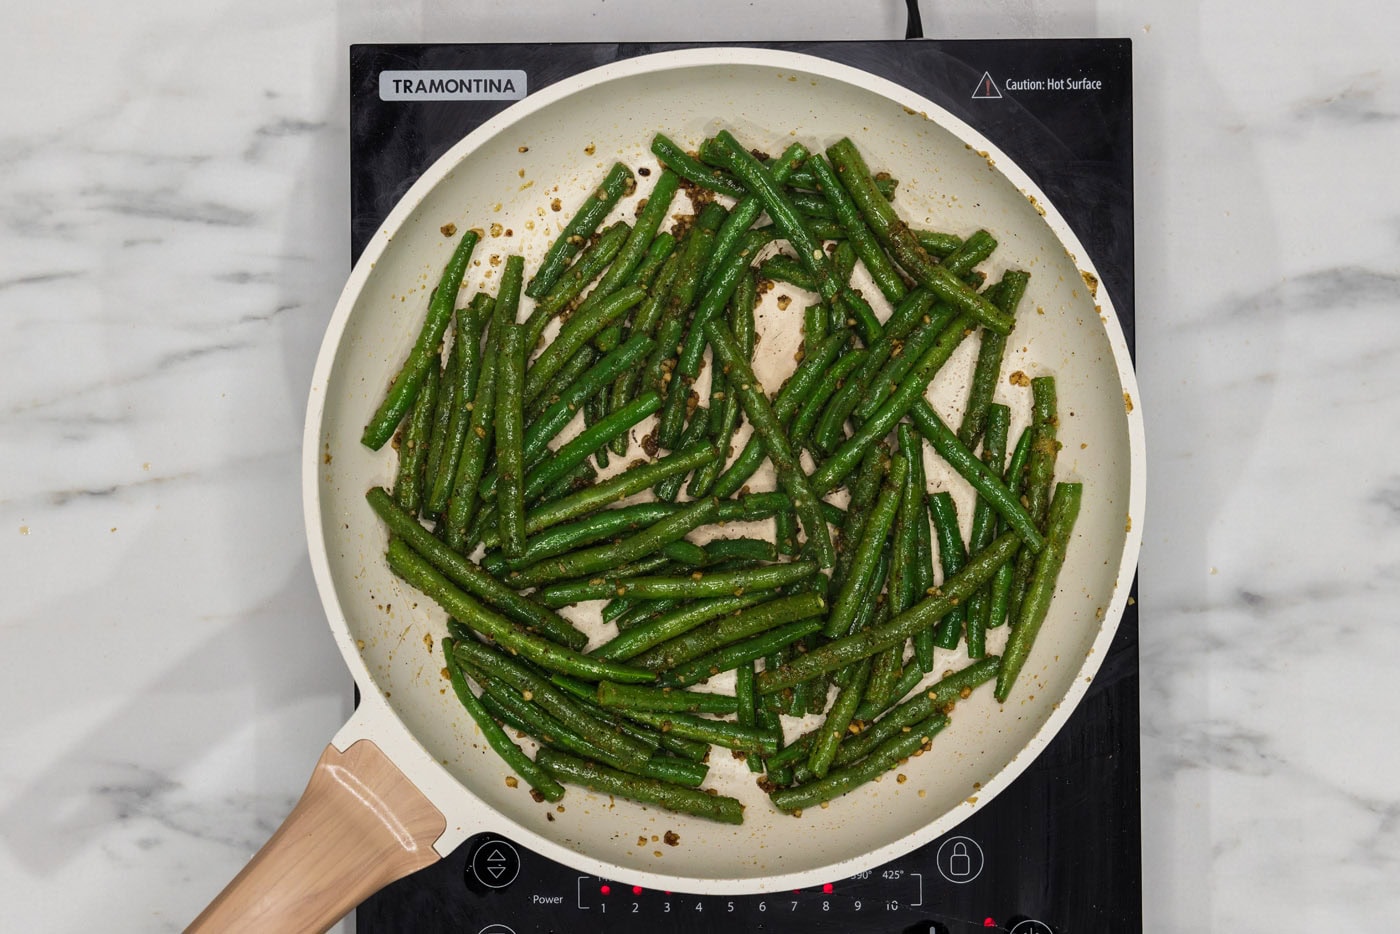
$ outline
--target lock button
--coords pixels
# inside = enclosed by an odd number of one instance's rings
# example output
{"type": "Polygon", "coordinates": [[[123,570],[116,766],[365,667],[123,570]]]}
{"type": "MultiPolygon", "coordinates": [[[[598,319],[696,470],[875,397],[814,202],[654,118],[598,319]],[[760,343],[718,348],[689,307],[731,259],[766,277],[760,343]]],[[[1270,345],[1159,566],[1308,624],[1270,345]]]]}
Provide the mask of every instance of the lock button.
{"type": "Polygon", "coordinates": [[[949,862],[950,874],[956,877],[963,877],[971,875],[971,859],[964,841],[958,841],[953,844],[949,862]]]}
{"type": "Polygon", "coordinates": [[[943,878],[955,884],[965,884],[973,881],[981,874],[985,863],[984,855],[979,844],[968,836],[954,836],[945,839],[938,848],[936,856],[936,865],[943,878]]]}

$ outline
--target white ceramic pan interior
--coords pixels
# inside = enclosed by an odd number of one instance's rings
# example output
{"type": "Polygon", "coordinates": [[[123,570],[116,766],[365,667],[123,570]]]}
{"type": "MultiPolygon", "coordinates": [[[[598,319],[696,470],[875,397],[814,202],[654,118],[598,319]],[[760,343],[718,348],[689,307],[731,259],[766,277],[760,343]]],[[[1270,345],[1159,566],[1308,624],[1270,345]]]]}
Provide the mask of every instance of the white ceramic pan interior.
{"type": "MultiPolygon", "coordinates": [[[[1125,603],[1139,547],[1143,496],[1143,437],[1129,357],[1112,305],[1080,243],[1053,206],[997,147],[925,99],[885,80],[817,58],[731,47],[666,53],[606,66],[543,89],[467,136],[421,178],[367,247],[334,313],[317,366],[307,426],[305,501],[313,566],[335,636],[365,700],[334,746],[370,736],[447,817],[448,829],[435,848],[445,854],[471,834],[490,829],[587,873],[673,890],[716,893],[772,891],[825,882],[883,863],[947,831],[991,800],[1031,762],[1067,718],[1096,675],[1125,603]],[[486,230],[462,291],[495,290],[499,260],[523,252],[528,270],[614,160],[657,170],[648,143],[657,130],[690,147],[724,126],[748,145],[776,153],[795,139],[818,151],[844,135],[853,137],[871,165],[900,179],[895,205],[910,223],[964,235],[986,227],[1001,244],[984,268],[992,278],[1014,266],[1032,273],[1004,370],[1057,376],[1061,412],[1058,478],[1084,481],[1086,496],[1056,600],[1010,701],[1001,707],[985,687],[959,706],[932,749],[885,779],[796,818],[773,809],[743,763],[716,751],[707,784],[748,804],[742,827],[722,826],[571,788],[560,806],[536,803],[488,748],[447,687],[438,642],[446,631],[442,612],[393,576],[385,565],[386,532],[363,500],[368,487],[392,483],[395,455],[362,448],[359,435],[415,338],[432,288],[455,242],[440,231],[445,225],[486,230]],[[668,831],[680,835],[677,847],[651,842],[668,831]]],[[[763,297],[756,370],[771,392],[792,367],[807,295],[781,286],[763,297]]],[[[977,342],[970,339],[936,379],[929,397],[946,414],[962,406],[977,342]]],[[[930,486],[951,489],[967,522],[972,491],[929,456],[930,486]]],[[[997,395],[1014,410],[1013,439],[1028,419],[1029,389],[1003,382],[997,395]]],[[[964,654],[939,652],[935,673],[965,665],[964,654]]],[[[601,637],[595,603],[573,617],[601,637]]],[[[1005,628],[990,633],[989,651],[1000,652],[1005,628]]],[[[613,215],[631,217],[635,196],[613,215]]],[[[772,486],[771,475],[759,474],[754,489],[772,486]]]]}

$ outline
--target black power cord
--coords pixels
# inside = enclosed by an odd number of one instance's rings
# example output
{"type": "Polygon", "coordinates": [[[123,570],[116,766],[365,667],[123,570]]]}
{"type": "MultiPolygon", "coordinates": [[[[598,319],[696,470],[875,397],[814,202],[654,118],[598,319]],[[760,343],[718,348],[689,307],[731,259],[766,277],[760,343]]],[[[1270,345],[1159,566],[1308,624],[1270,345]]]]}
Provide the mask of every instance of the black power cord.
{"type": "Polygon", "coordinates": [[[924,38],[923,29],[920,13],[918,0],[905,0],[908,14],[905,39],[919,39],[924,38]]]}

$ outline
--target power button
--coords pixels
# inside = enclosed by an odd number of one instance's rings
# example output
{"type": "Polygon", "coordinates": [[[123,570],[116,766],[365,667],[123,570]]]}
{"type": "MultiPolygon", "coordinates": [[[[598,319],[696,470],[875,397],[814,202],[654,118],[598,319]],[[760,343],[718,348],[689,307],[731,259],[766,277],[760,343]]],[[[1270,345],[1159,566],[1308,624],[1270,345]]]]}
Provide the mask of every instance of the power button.
{"type": "Polygon", "coordinates": [[[1010,930],[1009,934],[1054,934],[1053,929],[1045,923],[1035,919],[1026,919],[1015,924],[1010,930]]]}

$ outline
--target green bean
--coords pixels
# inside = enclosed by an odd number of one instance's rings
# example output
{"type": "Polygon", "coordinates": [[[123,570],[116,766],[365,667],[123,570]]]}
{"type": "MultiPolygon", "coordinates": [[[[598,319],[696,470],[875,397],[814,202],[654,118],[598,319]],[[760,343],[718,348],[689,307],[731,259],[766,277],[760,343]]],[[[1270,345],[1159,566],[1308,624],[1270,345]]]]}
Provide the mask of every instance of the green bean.
{"type": "MultiPolygon", "coordinates": [[[[681,253],[671,254],[663,265],[643,302],[639,306],[634,317],[630,340],[643,336],[650,337],[657,328],[680,267],[681,253]]],[[[642,381],[642,375],[635,369],[630,368],[614,378],[610,399],[613,408],[618,408],[630,401],[642,381]]],[[[679,332],[680,322],[676,321],[677,336],[671,337],[669,349],[657,341],[652,343],[655,353],[651,355],[659,367],[661,362],[674,352],[674,346],[679,332]]],[[[659,368],[654,383],[661,389],[659,368]]],[[[621,456],[626,454],[614,444],[613,451],[621,456]]]]}
{"type": "Polygon", "coordinates": [[[828,773],[838,747],[846,733],[859,702],[866,688],[872,665],[870,659],[865,659],[855,664],[855,673],[845,687],[841,688],[825,720],[816,735],[807,762],[807,767],[816,778],[820,779],[828,773]]]}
{"type": "MultiPolygon", "coordinates": [[[[532,420],[526,431],[523,443],[523,451],[527,466],[532,467],[548,454],[548,442],[560,432],[573,419],[585,400],[600,391],[618,376],[631,371],[652,347],[652,341],[646,335],[636,334],[587,369],[536,419],[532,420]]],[[[614,404],[614,411],[624,408],[626,403],[614,404]]],[[[591,358],[593,352],[589,350],[585,359],[591,358]]]]}
{"type": "MultiPolygon", "coordinates": [[[[833,308],[843,305],[863,332],[878,332],[880,325],[868,303],[861,296],[842,283],[829,258],[774,178],[773,173],[740,145],[727,130],[721,130],[715,137],[715,154],[763,204],[774,224],[793,247],[800,261],[816,278],[819,292],[824,300],[833,303],[833,308]]],[[[785,156],[795,151],[791,146],[785,156]]]]}
{"type": "MultiPolygon", "coordinates": [[[[754,194],[747,194],[739,200],[718,232],[713,253],[704,275],[705,284],[716,281],[722,267],[738,249],[764,208],[762,200],[754,194]]],[[[804,159],[808,150],[800,144],[793,144],[770,166],[775,181],[781,184],[804,159]]]]}
{"type": "MultiPolygon", "coordinates": [[[[945,579],[957,573],[967,562],[967,554],[959,527],[959,520],[955,504],[949,492],[941,491],[930,496],[928,501],[938,545],[939,557],[945,579]]],[[[966,606],[960,602],[941,620],[935,635],[935,646],[945,649],[953,649],[961,637],[966,614],[966,606]]]]}
{"type": "Polygon", "coordinates": [[[961,246],[962,240],[955,235],[943,232],[916,229],[912,232],[918,244],[934,257],[945,258],[952,254],[961,246]]]}
{"type": "Polygon", "coordinates": [[[828,400],[851,378],[851,374],[864,363],[869,353],[864,349],[857,349],[841,356],[826,373],[806,401],[791,425],[790,431],[792,442],[798,448],[805,447],[811,431],[828,400]]]}
{"type": "Polygon", "coordinates": [[[944,581],[937,595],[932,595],[885,623],[829,642],[787,663],[777,670],[761,672],[757,677],[756,686],[760,694],[770,694],[801,682],[821,673],[832,671],[903,641],[922,628],[933,624],[974,592],[1010,557],[1020,540],[1014,532],[999,537],[992,545],[972,557],[959,573],[944,581]]]}
{"type": "MultiPolygon", "coordinates": [[[[982,462],[992,471],[1000,475],[1004,469],[1011,411],[1006,406],[991,403],[985,417],[985,430],[982,434],[983,442],[982,462]]],[[[985,654],[985,634],[987,623],[987,604],[990,598],[990,586],[979,590],[968,601],[966,613],[966,637],[969,658],[982,658],[985,654]]],[[[997,521],[996,513],[980,494],[975,504],[968,544],[969,550],[975,552],[987,546],[995,536],[997,521]]]]}
{"type": "MultiPolygon", "coordinates": [[[[530,424],[539,418],[567,392],[599,359],[599,352],[593,346],[586,346],[579,349],[558,371],[548,382],[540,394],[535,399],[524,406],[526,423],[530,424]]],[[[573,411],[583,408],[589,398],[593,397],[591,393],[588,397],[580,400],[578,405],[573,411]]]]}
{"type": "Polygon", "coordinates": [[[651,151],[668,167],[682,178],[694,184],[732,197],[741,198],[747,194],[747,190],[739,181],[715,168],[705,165],[662,134],[657,133],[651,144],[651,151]]]}
{"type": "MultiPolygon", "coordinates": [[[[585,247],[574,264],[563,273],[546,295],[538,299],[526,325],[527,345],[532,350],[551,319],[572,304],[590,283],[601,274],[616,267],[613,261],[636,231],[623,221],[618,221],[608,227],[593,241],[585,247]]],[[[598,296],[610,294],[612,289],[598,296]]],[[[590,295],[589,301],[598,301],[590,295]]]]}
{"type": "MultiPolygon", "coordinates": [[[[958,440],[970,448],[975,447],[982,434],[1000,375],[1006,342],[1006,338],[991,331],[983,331],[978,354],[961,423],[957,431],[958,440]]],[[[992,298],[997,307],[1013,317],[1028,284],[1029,274],[1014,269],[1004,274],[992,298]]]]}
{"type": "Polygon", "coordinates": [[[471,255],[479,239],[478,232],[469,230],[464,232],[429,301],[427,316],[413,347],[383,400],[363,432],[361,443],[374,450],[379,450],[390,438],[412,406],[426,376],[427,369],[439,348],[455,307],[457,294],[471,255]]]}
{"type": "Polygon", "coordinates": [[[558,615],[510,589],[435,537],[418,523],[412,515],[398,507],[383,489],[375,487],[366,494],[367,501],[393,533],[455,584],[488,603],[507,617],[556,642],[574,649],[581,649],[587,642],[587,636],[558,615]]]}
{"type": "Polygon", "coordinates": [[[840,446],[812,477],[812,487],[823,494],[835,488],[840,482],[859,462],[865,448],[890,432],[898,420],[921,400],[928,384],[966,335],[967,317],[958,314],[927,351],[923,354],[898,387],[858,430],[840,446]]]}
{"type": "Polygon", "coordinates": [[[662,268],[675,252],[677,240],[670,232],[659,232],[653,237],[642,258],[633,271],[621,284],[642,286],[650,291],[662,268]]]}
{"type": "MultiPolygon", "coordinates": [[[[922,680],[926,673],[919,668],[918,664],[907,664],[903,672],[888,695],[883,706],[877,707],[862,702],[855,715],[856,720],[864,722],[871,720],[896,703],[905,699],[922,680]]],[[[843,758],[838,751],[838,760],[843,758]]],[[[836,764],[844,764],[840,760],[836,764]]]]}
{"type": "Polygon", "coordinates": [[[931,444],[934,449],[952,469],[971,484],[978,493],[986,497],[996,511],[1021,538],[1027,548],[1038,553],[1044,541],[1033,520],[1016,496],[1011,493],[996,474],[987,469],[966,447],[959,442],[953,432],[926,401],[921,399],[909,412],[910,418],[916,428],[931,444]]]}
{"type": "Polygon", "coordinates": [[[734,611],[721,614],[708,613],[705,625],[689,625],[690,617],[684,617],[687,624],[683,630],[676,622],[665,627],[674,632],[673,636],[640,653],[631,653],[627,660],[636,666],[655,671],[663,671],[694,660],[724,647],[788,623],[818,616],[826,610],[826,602],[820,595],[808,593],[776,598],[770,593],[761,601],[755,601],[734,611]]]}
{"type": "Polygon", "coordinates": [[[464,549],[468,538],[467,532],[479,504],[478,493],[482,474],[489,452],[494,448],[495,392],[498,357],[494,350],[494,335],[487,339],[487,353],[482,363],[475,396],[472,403],[472,415],[447,510],[444,532],[445,541],[455,549],[464,549]]]}
{"type": "Polygon", "coordinates": [[[836,220],[834,208],[820,194],[800,191],[788,191],[788,197],[795,209],[806,218],[817,218],[825,220],[836,220]]]}
{"type": "Polygon", "coordinates": [[[527,475],[524,494],[527,500],[535,499],[551,484],[558,480],[614,436],[627,431],[660,408],[661,400],[657,393],[649,391],[620,410],[612,413],[579,434],[558,449],[527,475]]]}
{"type": "Polygon", "coordinates": [[[629,595],[641,599],[672,597],[692,598],[721,596],[756,590],[765,590],[791,583],[817,573],[817,565],[811,561],[798,561],[792,563],[772,565],[748,570],[705,574],[698,572],[687,577],[637,577],[624,580],[610,577],[565,585],[552,585],[537,592],[536,599],[547,606],[558,607],[587,600],[629,595]]]}
{"type": "MultiPolygon", "coordinates": [[[[584,422],[585,430],[592,428],[605,419],[608,413],[608,393],[600,391],[586,400],[584,408],[584,422]]],[[[593,458],[599,470],[607,469],[610,462],[610,456],[606,443],[594,449],[593,458]]]]}
{"type": "Polygon", "coordinates": [[[436,517],[438,513],[428,513],[425,508],[432,492],[432,485],[437,474],[446,444],[446,437],[453,412],[457,407],[459,355],[449,352],[439,379],[437,398],[431,423],[424,469],[424,493],[420,511],[426,516],[436,517]]]}
{"type": "Polygon", "coordinates": [[[597,763],[577,758],[545,747],[537,755],[537,763],[560,780],[583,785],[596,792],[663,807],[668,810],[730,824],[742,824],[744,805],[732,797],[710,794],[701,790],[630,775],[597,763]]]}
{"type": "Polygon", "coordinates": [[[804,350],[817,347],[829,332],[829,318],[826,307],[819,303],[807,307],[804,311],[804,322],[803,329],[804,341],[803,346],[804,350]]]}
{"type": "Polygon", "coordinates": [[[816,277],[812,274],[794,257],[783,254],[777,254],[763,261],[758,268],[759,274],[766,279],[786,283],[809,292],[817,292],[819,287],[816,277]]]}
{"type": "Polygon", "coordinates": [[[457,384],[435,476],[428,490],[425,503],[426,513],[439,516],[445,510],[453,488],[466,438],[469,432],[475,394],[481,367],[481,332],[494,309],[495,300],[484,293],[478,293],[467,308],[456,313],[456,330],[453,342],[453,356],[458,360],[456,374],[457,384]]]}
{"type": "Polygon", "coordinates": [[[398,575],[433,599],[472,630],[488,635],[501,645],[547,668],[595,680],[607,678],[632,683],[644,683],[653,679],[653,675],[640,669],[589,657],[530,632],[505,617],[486,607],[457,587],[424,559],[402,542],[393,540],[388,551],[390,567],[398,575]]]}
{"type": "Polygon", "coordinates": [[[719,320],[720,312],[728,304],[740,281],[747,277],[752,259],[773,238],[773,230],[765,228],[746,232],[730,255],[722,263],[708,284],[705,293],[693,313],[687,338],[677,369],[684,377],[693,379],[699,372],[706,342],[704,329],[710,320],[719,320]]]}
{"type": "Polygon", "coordinates": [[[917,327],[936,321],[948,322],[956,312],[947,306],[937,302],[933,294],[922,287],[917,287],[909,291],[904,300],[897,304],[877,337],[870,345],[871,359],[862,373],[863,377],[875,373],[917,327]]]}
{"type": "Polygon", "coordinates": [[[658,682],[663,686],[680,687],[703,681],[715,674],[732,669],[738,665],[754,661],[819,630],[822,622],[819,618],[808,618],[776,627],[746,640],[728,645],[665,672],[658,682]]]}
{"type": "Polygon", "coordinates": [[[797,787],[777,790],[769,796],[773,804],[783,811],[797,812],[843,795],[876,778],[926,746],[947,723],[947,718],[938,713],[908,732],[899,734],[874,749],[868,757],[854,764],[829,772],[825,777],[797,787]]]}
{"type": "Polygon", "coordinates": [[[863,524],[862,535],[853,560],[823,630],[824,635],[833,639],[846,634],[854,621],[862,599],[871,590],[870,583],[894,520],[907,478],[908,461],[900,455],[892,459],[887,477],[867,521],[863,524]]]}
{"type": "Polygon", "coordinates": [[[799,550],[799,545],[797,540],[798,526],[796,515],[792,509],[784,509],[774,515],[776,547],[780,554],[787,555],[797,554],[799,550]]]}
{"type": "Polygon", "coordinates": [[[995,698],[1004,704],[1031,650],[1034,641],[1046,617],[1082,501],[1083,484],[1062,482],[1057,485],[1048,510],[1046,546],[1037,557],[1034,572],[1017,621],[1010,634],[1004,650],[995,690],[995,698]]]}
{"type": "Polygon", "coordinates": [[[941,265],[922,247],[908,226],[874,188],[863,158],[849,139],[842,139],[826,151],[841,181],[876,236],[888,249],[897,263],[917,281],[948,303],[990,329],[1004,334],[1009,333],[1014,321],[960,280],[957,274],[941,265]]]}
{"type": "MultiPolygon", "coordinates": [[[[721,374],[712,374],[711,399],[712,436],[721,455],[697,471],[687,491],[695,499],[710,494],[720,476],[731,453],[733,434],[739,424],[740,409],[738,400],[721,374]]],[[[730,305],[729,321],[743,352],[751,359],[757,338],[754,310],[757,299],[757,275],[751,268],[739,282],[730,305]]]]}
{"type": "Polygon", "coordinates": [[[681,378],[684,374],[693,377],[694,373],[682,374],[680,361],[673,361],[672,357],[685,352],[681,336],[686,330],[685,320],[700,291],[705,269],[712,254],[716,233],[727,213],[720,205],[710,203],[701,211],[687,237],[680,267],[668,301],[658,340],[657,351],[648,369],[654,380],[665,392],[667,404],[658,426],[656,437],[660,446],[670,449],[677,447],[684,424],[689,393],[689,381],[681,378]]]}
{"type": "MultiPolygon", "coordinates": [[[[679,186],[680,178],[673,172],[663,168],[636,216],[636,224],[627,240],[594,291],[585,302],[593,300],[593,296],[604,297],[628,284],[646,284],[632,281],[634,274],[648,257],[661,226],[670,212],[670,207],[679,186]]],[[[660,267],[660,260],[654,260],[653,269],[660,267]]]]}
{"type": "MultiPolygon", "coordinates": [[[[907,581],[901,580],[901,602],[891,609],[897,614],[924,597],[935,582],[932,564],[932,537],[929,524],[927,484],[923,452],[923,441],[906,422],[898,425],[898,435],[901,451],[910,461],[910,473],[906,499],[901,502],[900,520],[905,535],[912,536],[904,542],[907,553],[907,581]]],[[[931,671],[933,663],[933,633],[927,629],[912,636],[915,666],[922,672],[931,671]]]]}
{"type": "Polygon", "coordinates": [[[564,497],[589,488],[595,484],[598,474],[596,469],[586,461],[580,463],[569,472],[543,491],[531,505],[535,507],[546,505],[564,497]]]}
{"type": "Polygon", "coordinates": [[[708,774],[708,765],[669,756],[656,755],[644,760],[612,756],[565,727],[540,709],[511,691],[498,689],[496,693],[486,692],[481,698],[483,705],[515,728],[530,735],[543,744],[555,749],[601,762],[628,773],[697,788],[708,774]]]}
{"type": "Polygon", "coordinates": [[[630,170],[623,164],[615,163],[598,187],[591,193],[545,254],[538,269],[525,290],[526,295],[537,300],[549,293],[573,257],[588,240],[622,195],[631,193],[635,188],[635,181],[630,170]]]}
{"type": "Polygon", "coordinates": [[[1025,495],[1027,512],[1038,525],[1044,524],[1050,498],[1050,490],[1057,453],[1060,445],[1055,437],[1058,421],[1055,379],[1051,376],[1042,376],[1030,380],[1033,398],[1031,447],[1026,469],[1025,495]]]}
{"type": "Polygon", "coordinates": [[[855,482],[851,487],[847,516],[841,527],[837,561],[831,576],[831,583],[838,591],[846,579],[862,538],[865,524],[880,492],[888,464],[889,449],[882,443],[873,446],[865,453],[855,482]]]}
{"type": "Polygon", "coordinates": [[[659,711],[726,714],[734,714],[739,707],[735,696],[716,693],[689,691],[666,688],[648,688],[603,681],[598,684],[597,695],[598,703],[605,707],[621,708],[627,711],[659,711]]]}
{"type": "Polygon", "coordinates": [[[393,493],[397,503],[416,516],[422,504],[425,463],[432,420],[437,397],[440,378],[439,366],[435,362],[428,367],[423,384],[410,412],[408,423],[399,446],[399,461],[393,493]]]}
{"type": "Polygon", "coordinates": [[[659,553],[678,564],[694,567],[702,567],[706,565],[707,561],[704,551],[701,547],[681,538],[666,544],[659,549],[659,553]]]}
{"type": "Polygon", "coordinates": [[[461,639],[454,646],[454,654],[459,662],[469,669],[479,669],[490,677],[498,679],[518,691],[524,699],[538,705],[570,730],[614,756],[627,760],[646,761],[651,755],[651,749],[645,744],[598,719],[576,701],[545,678],[500,652],[472,639],[461,639]]]}
{"type": "Polygon", "coordinates": [[[946,305],[935,305],[932,294],[921,288],[912,291],[895,310],[880,334],[869,344],[869,355],[853,377],[830,401],[817,424],[815,438],[817,451],[833,452],[842,440],[846,421],[865,397],[880,370],[892,356],[907,354],[909,359],[917,361],[918,355],[902,345],[916,328],[925,327],[941,333],[956,313],[946,305]]]}
{"type": "MultiPolygon", "coordinates": [[[[677,452],[654,462],[629,469],[588,489],[532,510],[526,515],[525,534],[532,534],[560,523],[586,515],[650,487],[660,480],[675,473],[684,473],[706,462],[716,456],[714,449],[707,445],[698,445],[677,452]]],[[[500,546],[500,536],[489,533],[484,535],[481,544],[488,549],[500,546]]]]}
{"type": "Polygon", "coordinates": [[[821,566],[830,567],[835,557],[827,525],[817,505],[818,499],[787,438],[762,387],[727,327],[721,321],[711,321],[707,327],[707,333],[712,347],[726,368],[728,376],[755,430],[763,436],[765,448],[778,473],[780,483],[791,496],[808,543],[821,566]]]}
{"type": "MultiPolygon", "coordinates": [[[[1014,579],[1014,561],[999,569],[990,585],[990,598],[987,615],[987,628],[996,628],[1007,622],[1014,579]]],[[[1005,485],[1012,497],[1020,497],[1023,485],[1025,468],[1028,461],[1033,433],[1028,425],[1020,435],[1011,455],[1004,478],[1005,485]]]]}
{"type": "Polygon", "coordinates": [[[649,621],[629,629],[587,653],[595,657],[616,661],[629,661],[654,646],[660,645],[716,618],[726,616],[771,599],[773,595],[764,591],[737,596],[724,596],[694,601],[664,613],[649,621]]]}
{"type": "MultiPolygon", "coordinates": [[[[500,369],[497,375],[495,426],[495,448],[498,479],[496,494],[496,509],[503,551],[508,555],[517,555],[523,552],[526,533],[524,507],[523,421],[521,388],[524,366],[523,328],[507,320],[500,347],[500,369]]],[[[507,260],[507,277],[512,264],[507,260]]]]}
{"type": "Polygon", "coordinates": [[[660,732],[622,717],[618,711],[605,708],[597,702],[597,685],[565,674],[541,672],[537,673],[548,678],[549,682],[579,701],[585,711],[602,721],[613,725],[623,734],[649,746],[653,750],[659,749],[661,744],[660,732]]]}
{"type": "Polygon", "coordinates": [[[522,778],[546,800],[557,801],[564,796],[564,788],[541,768],[507,736],[469,687],[453,655],[454,639],[444,638],[442,644],[446,657],[451,685],[460,702],[480,729],[488,744],[507,764],[516,774],[522,778]]]}
{"type": "Polygon", "coordinates": [[[759,756],[776,752],[782,732],[754,727],[743,727],[733,721],[715,720],[678,712],[645,710],[626,707],[620,711],[627,719],[650,726],[666,734],[671,734],[759,756]]]}
{"type": "MultiPolygon", "coordinates": [[[[775,415],[781,422],[791,418],[819,382],[848,339],[848,334],[845,330],[830,335],[818,347],[815,352],[807,353],[788,381],[782,388],[772,406],[775,415]]],[[[743,450],[717,482],[712,492],[723,498],[735,494],[762,464],[766,451],[762,437],[755,431],[743,450]]]]}
{"type": "Polygon", "coordinates": [[[862,421],[868,420],[898,387],[903,378],[917,365],[925,353],[941,339],[955,348],[962,337],[939,326],[940,322],[936,320],[916,328],[903,343],[899,353],[893,355],[869,380],[861,399],[854,410],[857,417],[862,421]]]}
{"type": "Polygon", "coordinates": [[[640,302],[645,295],[645,290],[638,285],[614,292],[586,310],[582,309],[575,313],[561,329],[556,337],[530,366],[525,382],[523,396],[526,402],[532,402],[540,396],[549,381],[561,367],[605,326],[640,302]]]}
{"type": "Polygon", "coordinates": [[[618,597],[605,603],[602,613],[603,622],[614,621],[619,634],[628,632],[686,604],[687,601],[673,599],[669,600],[635,600],[622,597],[618,597]]]}
{"type": "MultiPolygon", "coordinates": [[[[509,558],[494,552],[484,556],[480,564],[497,577],[550,557],[626,532],[633,532],[686,508],[684,504],[649,502],[602,511],[576,523],[554,526],[528,539],[525,553],[520,558],[509,558]]],[[[714,522],[759,520],[772,512],[775,503],[787,503],[787,496],[777,492],[750,495],[737,500],[719,502],[714,522]]],[[[729,558],[756,558],[760,560],[773,560],[772,544],[746,539],[717,539],[704,546],[708,562],[713,562],[729,558]]]]}
{"type": "MultiPolygon", "coordinates": [[[[915,600],[916,551],[918,522],[926,517],[922,479],[916,483],[915,473],[922,477],[921,450],[911,429],[903,423],[899,426],[900,456],[910,463],[906,481],[900,493],[899,505],[893,530],[887,603],[887,612],[894,616],[911,606],[915,600]],[[921,461],[916,472],[915,460],[921,461]]],[[[894,645],[875,655],[865,695],[866,702],[884,706],[902,673],[903,645],[894,645]]]]}
{"type": "MultiPolygon", "coordinates": [[[[689,423],[675,444],[678,449],[684,449],[707,441],[708,431],[708,412],[703,406],[697,406],[689,423]]],[[[654,494],[659,501],[674,502],[686,478],[686,474],[677,473],[661,480],[653,488],[654,494]]],[[[716,448],[716,461],[724,454],[716,448]]]]}
{"type": "MultiPolygon", "coordinates": [[[[761,201],[771,219],[794,249],[803,265],[822,282],[823,298],[830,300],[835,295],[837,288],[834,272],[819,242],[807,229],[801,217],[775,179],[774,174],[751,154],[726,130],[721,130],[715,138],[719,153],[729,168],[746,188],[761,201]]],[[[784,154],[784,159],[796,159],[799,153],[804,160],[807,154],[805,148],[799,149],[795,143],[784,154]]]]}
{"type": "Polygon", "coordinates": [[[996,240],[985,230],[978,230],[965,239],[958,248],[942,260],[942,267],[961,279],[972,274],[976,265],[990,256],[997,246],[996,240]]]}
{"type": "Polygon", "coordinates": [[[551,581],[600,573],[656,552],[665,544],[676,541],[694,529],[711,521],[718,505],[716,501],[708,499],[693,503],[678,513],[663,519],[627,539],[577,551],[543,561],[511,574],[510,580],[514,587],[532,587],[551,581]]]}
{"type": "Polygon", "coordinates": [[[831,207],[835,217],[847,234],[848,240],[885,298],[893,304],[901,301],[908,291],[902,279],[862,218],[859,209],[841,184],[837,175],[820,155],[814,155],[807,160],[817,187],[831,207]]]}
{"type": "MultiPolygon", "coordinates": [[[[789,186],[796,189],[808,189],[820,192],[821,184],[809,158],[802,168],[793,173],[788,179],[789,186]]],[[[893,200],[899,183],[897,179],[890,177],[888,173],[882,172],[877,174],[874,180],[875,188],[888,200],[893,200]]]]}
{"type": "MultiPolygon", "coordinates": [[[[845,765],[860,759],[881,743],[935,714],[948,714],[958,700],[966,698],[974,689],[995,677],[1001,661],[994,656],[979,660],[958,671],[948,673],[941,679],[892,709],[857,734],[845,740],[835,758],[835,765],[845,765]]],[[[858,720],[868,722],[883,711],[864,707],[855,714],[858,720]]]]}

